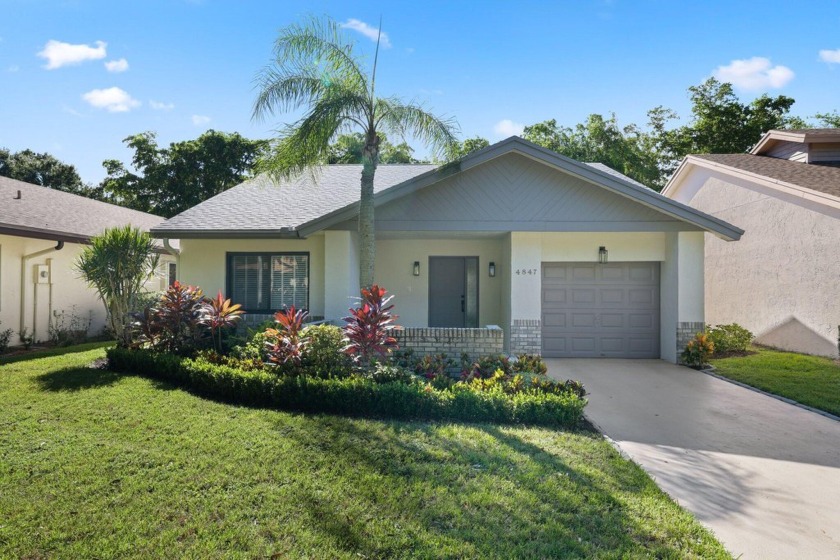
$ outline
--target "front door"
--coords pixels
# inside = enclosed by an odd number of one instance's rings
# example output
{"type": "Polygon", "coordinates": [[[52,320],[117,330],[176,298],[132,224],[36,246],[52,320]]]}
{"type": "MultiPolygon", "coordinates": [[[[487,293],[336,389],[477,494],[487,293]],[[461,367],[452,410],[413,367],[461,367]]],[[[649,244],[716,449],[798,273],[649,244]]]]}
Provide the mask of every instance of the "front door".
{"type": "Polygon", "coordinates": [[[478,257],[429,257],[429,327],[453,327],[458,328],[478,326],[478,257]]]}

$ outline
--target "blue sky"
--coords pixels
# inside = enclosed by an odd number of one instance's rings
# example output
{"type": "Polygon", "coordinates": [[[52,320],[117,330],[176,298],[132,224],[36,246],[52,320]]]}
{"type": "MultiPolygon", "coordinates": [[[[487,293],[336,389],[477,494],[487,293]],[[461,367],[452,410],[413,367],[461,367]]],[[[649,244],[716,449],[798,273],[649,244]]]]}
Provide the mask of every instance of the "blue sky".
{"type": "MultiPolygon", "coordinates": [[[[584,120],[587,114],[615,112],[621,124],[645,122],[647,109],[663,104],[686,116],[689,108],[686,89],[715,74],[735,83],[741,99],[748,100],[763,92],[789,95],[797,100],[793,112],[804,116],[840,108],[840,3],[811,1],[792,11],[789,2],[653,2],[613,0],[474,2],[313,2],[181,0],[129,2],[0,0],[0,147],[46,151],[76,166],[85,181],[98,182],[105,175],[100,162],[112,158],[130,160],[131,153],[121,142],[126,136],[146,130],[157,131],[160,143],[191,139],[210,127],[255,138],[270,136],[283,122],[252,122],[253,77],[270,59],[272,42],[280,28],[305,16],[326,14],[341,22],[358,21],[375,27],[381,14],[390,46],[381,52],[378,91],[423,102],[437,113],[457,118],[463,137],[479,135],[495,141],[517,131],[521,125],[553,118],[568,126],[584,120]]],[[[358,30],[347,29],[371,59],[374,43],[358,30]]]]}

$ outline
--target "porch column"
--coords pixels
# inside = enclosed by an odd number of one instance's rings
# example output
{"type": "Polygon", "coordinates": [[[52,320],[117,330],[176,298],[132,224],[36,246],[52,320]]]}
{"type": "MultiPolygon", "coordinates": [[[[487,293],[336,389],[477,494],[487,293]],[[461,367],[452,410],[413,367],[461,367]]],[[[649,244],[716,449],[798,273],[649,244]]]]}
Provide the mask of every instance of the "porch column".
{"type": "Polygon", "coordinates": [[[510,246],[509,270],[506,271],[510,279],[510,318],[508,351],[514,355],[524,353],[537,354],[541,353],[541,280],[542,234],[530,232],[511,232],[510,246]]]}
{"type": "Polygon", "coordinates": [[[358,233],[350,231],[338,231],[326,230],[325,235],[324,247],[325,263],[324,267],[325,279],[325,319],[337,322],[348,315],[348,310],[355,302],[354,298],[359,297],[359,260],[358,233]]]}
{"type": "Polygon", "coordinates": [[[661,359],[677,363],[680,354],[689,340],[698,332],[705,328],[704,315],[704,232],[676,232],[666,234],[666,254],[661,270],[661,359]]]}

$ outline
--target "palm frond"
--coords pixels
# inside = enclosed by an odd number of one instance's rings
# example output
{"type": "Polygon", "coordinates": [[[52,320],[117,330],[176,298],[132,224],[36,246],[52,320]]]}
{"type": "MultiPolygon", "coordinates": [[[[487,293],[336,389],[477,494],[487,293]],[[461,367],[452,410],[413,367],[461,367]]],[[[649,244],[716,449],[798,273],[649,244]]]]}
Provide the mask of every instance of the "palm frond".
{"type": "Polygon", "coordinates": [[[438,154],[451,150],[457,141],[458,127],[455,119],[438,117],[428,111],[421,105],[403,101],[395,97],[377,99],[375,103],[376,126],[403,137],[407,136],[413,136],[431,147],[432,151],[438,154]]]}

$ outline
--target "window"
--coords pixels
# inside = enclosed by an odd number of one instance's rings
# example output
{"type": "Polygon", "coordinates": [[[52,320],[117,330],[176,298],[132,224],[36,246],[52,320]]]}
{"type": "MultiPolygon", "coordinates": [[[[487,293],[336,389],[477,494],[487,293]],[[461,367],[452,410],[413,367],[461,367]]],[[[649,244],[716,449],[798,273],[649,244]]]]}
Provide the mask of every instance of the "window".
{"type": "Polygon", "coordinates": [[[176,263],[168,263],[168,286],[172,286],[177,279],[177,272],[176,263]]]}
{"type": "Polygon", "coordinates": [[[309,253],[240,253],[228,255],[228,274],[227,279],[228,295],[234,303],[240,303],[246,311],[254,313],[271,313],[294,305],[298,309],[309,309],[309,253]]]}

